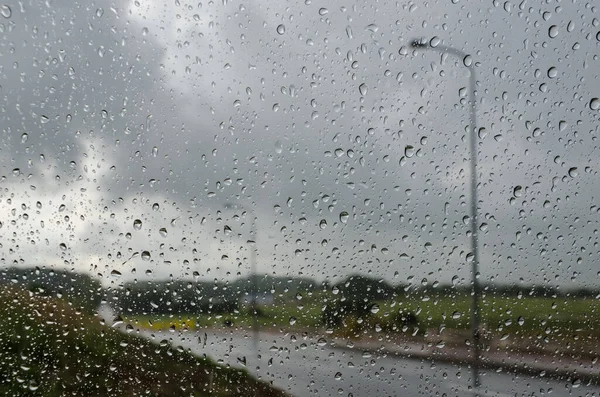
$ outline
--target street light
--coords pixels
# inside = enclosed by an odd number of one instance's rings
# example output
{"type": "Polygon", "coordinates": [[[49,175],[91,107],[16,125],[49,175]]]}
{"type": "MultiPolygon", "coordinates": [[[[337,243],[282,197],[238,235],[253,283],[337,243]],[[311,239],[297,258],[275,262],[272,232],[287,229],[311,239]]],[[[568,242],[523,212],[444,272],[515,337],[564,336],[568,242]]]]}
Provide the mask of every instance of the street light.
{"type": "Polygon", "coordinates": [[[475,96],[476,82],[476,75],[473,61],[467,64],[465,61],[467,54],[458,49],[441,45],[434,45],[421,40],[417,39],[410,42],[411,48],[436,51],[453,55],[459,58],[463,65],[470,70],[469,83],[470,121],[470,161],[471,225],[471,246],[473,255],[472,268],[472,286],[473,290],[472,299],[472,328],[473,350],[473,384],[474,388],[478,387],[480,383],[479,379],[480,355],[479,308],[478,304],[480,292],[480,288],[478,278],[479,254],[478,249],[478,217],[477,204],[478,200],[477,183],[477,141],[476,100],[475,96]]]}
{"type": "Polygon", "coordinates": [[[253,210],[247,208],[240,204],[234,203],[226,203],[223,208],[230,209],[235,209],[237,208],[250,214],[251,220],[250,242],[252,242],[251,252],[250,253],[251,275],[251,280],[253,292],[251,298],[252,321],[253,321],[252,327],[253,331],[253,347],[258,357],[258,336],[259,332],[257,298],[258,291],[256,253],[257,249],[256,245],[257,241],[256,218],[253,210]]]}

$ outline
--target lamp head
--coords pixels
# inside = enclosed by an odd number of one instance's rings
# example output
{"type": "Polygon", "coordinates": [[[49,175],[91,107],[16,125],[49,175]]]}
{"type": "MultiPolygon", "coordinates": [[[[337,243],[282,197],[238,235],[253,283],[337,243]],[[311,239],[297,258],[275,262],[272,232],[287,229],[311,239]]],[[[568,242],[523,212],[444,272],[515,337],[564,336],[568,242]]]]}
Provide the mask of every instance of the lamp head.
{"type": "Polygon", "coordinates": [[[428,47],[428,43],[425,40],[421,39],[413,39],[412,41],[411,39],[410,46],[413,48],[424,48],[428,47]]]}

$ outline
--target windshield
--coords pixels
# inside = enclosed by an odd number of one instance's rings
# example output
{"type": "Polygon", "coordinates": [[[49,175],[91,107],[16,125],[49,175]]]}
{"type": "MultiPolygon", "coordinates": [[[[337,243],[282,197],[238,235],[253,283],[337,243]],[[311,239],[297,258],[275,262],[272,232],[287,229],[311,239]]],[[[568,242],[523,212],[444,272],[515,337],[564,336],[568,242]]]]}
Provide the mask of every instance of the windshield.
{"type": "Polygon", "coordinates": [[[270,2],[266,1],[11,1],[0,4],[0,155],[2,162],[0,185],[0,390],[8,395],[188,396],[221,395],[445,395],[598,395],[600,339],[598,128],[600,117],[600,22],[595,2],[495,1],[270,2]]]}

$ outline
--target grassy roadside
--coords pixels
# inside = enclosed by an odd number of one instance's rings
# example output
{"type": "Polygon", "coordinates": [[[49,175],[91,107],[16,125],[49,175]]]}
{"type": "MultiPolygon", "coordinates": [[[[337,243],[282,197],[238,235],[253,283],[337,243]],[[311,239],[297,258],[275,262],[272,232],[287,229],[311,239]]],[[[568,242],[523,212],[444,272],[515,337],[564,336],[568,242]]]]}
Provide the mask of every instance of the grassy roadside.
{"type": "MultiPolygon", "coordinates": [[[[592,355],[600,353],[600,300],[591,298],[560,298],[487,295],[481,301],[481,321],[490,342],[509,348],[542,351],[560,350],[592,355]]],[[[426,330],[431,338],[445,339],[447,343],[463,343],[470,335],[470,297],[466,295],[453,296],[416,296],[376,302],[378,306],[376,313],[370,313],[361,324],[357,324],[355,319],[348,319],[343,327],[335,331],[335,335],[352,338],[380,336],[388,337],[410,337],[413,329],[408,329],[402,332],[401,327],[392,327],[397,312],[413,312],[417,315],[421,334],[426,330]]],[[[326,331],[322,321],[322,309],[332,298],[331,294],[317,292],[301,299],[276,301],[274,305],[261,307],[261,315],[258,319],[261,328],[305,331],[317,334],[326,331]]],[[[224,324],[229,320],[234,328],[250,329],[253,319],[248,311],[242,309],[238,313],[218,315],[160,315],[130,316],[124,319],[137,327],[155,330],[214,328],[228,328],[224,324]]]]}
{"type": "Polygon", "coordinates": [[[283,393],[253,379],[245,371],[220,367],[209,359],[196,357],[182,350],[173,350],[166,341],[156,345],[142,338],[126,334],[100,324],[97,318],[80,312],[64,301],[46,297],[36,296],[24,290],[4,286],[0,291],[0,394],[7,395],[50,397],[68,395],[103,396],[109,395],[132,396],[239,396],[243,395],[270,396],[283,396],[283,393]]]}

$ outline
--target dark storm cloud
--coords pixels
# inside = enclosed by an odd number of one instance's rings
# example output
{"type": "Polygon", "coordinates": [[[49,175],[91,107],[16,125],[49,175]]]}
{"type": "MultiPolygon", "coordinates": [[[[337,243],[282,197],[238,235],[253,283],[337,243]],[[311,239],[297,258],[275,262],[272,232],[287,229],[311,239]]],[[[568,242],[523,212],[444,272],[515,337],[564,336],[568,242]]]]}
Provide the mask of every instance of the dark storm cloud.
{"type": "Polygon", "coordinates": [[[27,232],[36,228],[17,224],[19,249],[7,257],[8,263],[32,252],[50,262],[107,274],[111,268],[152,268],[155,275],[186,274],[199,269],[207,278],[247,271],[249,214],[237,220],[242,210],[223,210],[225,202],[239,202],[257,214],[260,271],[330,277],[361,271],[405,281],[408,276],[445,281],[456,275],[468,279],[468,221],[468,111],[464,92],[469,76],[461,60],[435,53],[414,52],[406,46],[411,37],[436,35],[472,54],[477,63],[480,126],[480,192],[482,276],[506,280],[541,281],[540,274],[556,283],[568,283],[573,273],[595,274],[594,265],[573,252],[587,246],[592,253],[597,220],[590,210],[598,190],[593,161],[596,114],[585,107],[592,88],[578,82],[597,78],[585,66],[598,45],[585,37],[591,23],[582,20],[569,33],[566,25],[586,12],[566,7],[554,16],[564,35],[549,39],[544,6],[530,9],[456,6],[441,14],[422,4],[363,6],[303,4],[271,5],[262,2],[189,5],[139,1],[119,5],[103,2],[16,8],[5,25],[2,42],[3,144],[4,203],[7,210],[40,200],[45,204],[38,218],[46,217],[61,234],[36,239],[56,239],[29,249],[27,232]],[[55,207],[66,200],[71,217],[67,222],[55,207]],[[72,242],[66,254],[56,248],[63,239],[72,242]],[[141,251],[152,251],[151,263],[140,262],[141,251]],[[143,219],[142,231],[132,229],[133,219],[143,219]],[[234,229],[231,235],[222,232],[226,224],[234,229]],[[522,194],[515,198],[515,186],[522,186],[522,194]],[[6,205],[11,193],[18,198],[6,205]],[[568,174],[576,166],[577,178],[568,174]]]}

